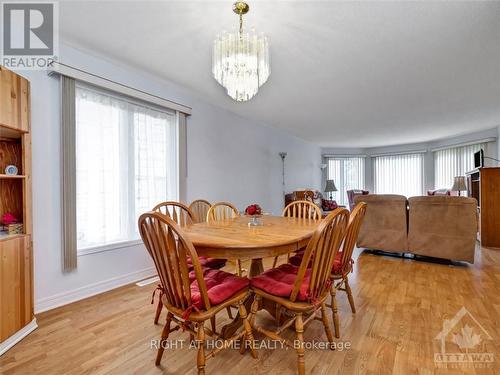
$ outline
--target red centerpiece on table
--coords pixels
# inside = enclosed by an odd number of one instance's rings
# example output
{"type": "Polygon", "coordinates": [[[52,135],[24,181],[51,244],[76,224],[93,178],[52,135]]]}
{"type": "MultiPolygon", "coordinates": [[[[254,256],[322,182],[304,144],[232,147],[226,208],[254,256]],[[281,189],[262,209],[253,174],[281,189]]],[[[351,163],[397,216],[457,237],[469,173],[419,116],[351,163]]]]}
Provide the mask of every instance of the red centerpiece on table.
{"type": "Polygon", "coordinates": [[[245,210],[245,215],[250,216],[251,218],[250,222],[248,223],[248,227],[259,226],[263,225],[261,218],[262,214],[262,210],[260,206],[257,204],[253,204],[248,206],[245,210]]]}
{"type": "Polygon", "coordinates": [[[245,214],[251,216],[255,216],[262,215],[262,211],[261,207],[257,204],[251,204],[253,205],[249,205],[245,210],[245,214]]]}

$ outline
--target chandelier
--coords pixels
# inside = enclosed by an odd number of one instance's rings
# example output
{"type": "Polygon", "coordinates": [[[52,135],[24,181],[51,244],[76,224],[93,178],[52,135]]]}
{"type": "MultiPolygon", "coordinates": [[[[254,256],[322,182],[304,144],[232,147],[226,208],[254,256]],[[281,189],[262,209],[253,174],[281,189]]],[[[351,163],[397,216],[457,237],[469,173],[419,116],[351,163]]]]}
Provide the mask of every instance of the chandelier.
{"type": "Polygon", "coordinates": [[[228,95],[236,101],[246,101],[255,96],[259,89],[267,80],[270,74],[269,53],[269,44],[267,38],[262,34],[258,35],[252,30],[251,32],[243,31],[243,15],[249,11],[249,5],[244,2],[237,2],[233,4],[233,11],[240,16],[239,31],[230,33],[224,32],[218,35],[214,42],[213,52],[212,71],[215,78],[226,90],[228,95]]]}

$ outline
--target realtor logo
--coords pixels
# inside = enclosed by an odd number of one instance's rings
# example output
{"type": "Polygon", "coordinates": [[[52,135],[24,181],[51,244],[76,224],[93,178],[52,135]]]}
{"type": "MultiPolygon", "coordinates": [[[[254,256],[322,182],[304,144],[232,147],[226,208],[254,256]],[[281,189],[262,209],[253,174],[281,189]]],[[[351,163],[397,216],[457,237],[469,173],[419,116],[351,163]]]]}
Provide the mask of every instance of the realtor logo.
{"type": "Polygon", "coordinates": [[[57,2],[2,2],[2,65],[12,68],[23,69],[46,69],[55,58],[57,50],[58,38],[58,25],[57,2]]]}
{"type": "Polygon", "coordinates": [[[493,366],[494,358],[494,353],[491,353],[486,350],[486,343],[493,339],[488,333],[468,310],[463,306],[451,320],[445,319],[443,323],[443,329],[435,338],[435,340],[440,340],[440,352],[434,353],[434,359],[436,366],[447,368],[485,368],[493,366]]]}

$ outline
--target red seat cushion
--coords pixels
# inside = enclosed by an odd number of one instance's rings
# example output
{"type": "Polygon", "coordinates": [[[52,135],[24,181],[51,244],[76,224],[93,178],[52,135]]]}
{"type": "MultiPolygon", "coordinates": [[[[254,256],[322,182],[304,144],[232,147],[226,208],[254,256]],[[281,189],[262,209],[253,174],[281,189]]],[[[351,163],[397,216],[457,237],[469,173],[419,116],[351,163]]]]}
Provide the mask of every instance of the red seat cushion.
{"type": "Polygon", "coordinates": [[[299,251],[293,256],[289,258],[289,263],[298,267],[299,267],[302,261],[303,255],[304,255],[304,251],[299,251]]]}
{"type": "Polygon", "coordinates": [[[332,271],[332,273],[337,275],[342,273],[342,252],[339,251],[336,255],[334,261],[332,271]]]}
{"type": "MultiPolygon", "coordinates": [[[[340,250],[336,255],[334,261],[332,271],[333,274],[341,274],[342,272],[342,253],[340,250]]],[[[304,255],[304,251],[302,251],[293,256],[289,258],[289,263],[295,266],[299,267],[302,261],[302,259],[304,255]]]]}
{"type": "MultiPolygon", "coordinates": [[[[283,264],[278,267],[267,271],[251,279],[251,285],[273,295],[281,297],[289,297],[293,289],[299,268],[291,264],[283,264]]],[[[297,298],[298,301],[308,301],[308,290],[310,274],[310,270],[307,270],[302,284],[299,291],[297,298]]]]}
{"type": "MultiPolygon", "coordinates": [[[[239,277],[230,273],[219,270],[208,268],[203,268],[203,275],[205,282],[209,301],[212,306],[222,303],[248,286],[250,281],[246,278],[239,277]]],[[[191,295],[192,305],[199,309],[204,308],[203,302],[201,296],[198,283],[195,278],[194,271],[191,271],[189,276],[192,281],[191,286],[191,295]]]]}
{"type": "MultiPolygon", "coordinates": [[[[198,258],[202,267],[212,268],[215,269],[219,269],[225,266],[226,262],[226,259],[219,259],[200,256],[198,258]]],[[[191,257],[187,257],[187,262],[189,270],[193,269],[191,257]]]]}
{"type": "Polygon", "coordinates": [[[226,264],[226,259],[210,258],[206,258],[206,261],[204,265],[202,261],[202,266],[215,269],[219,269],[225,266],[226,264]]]}

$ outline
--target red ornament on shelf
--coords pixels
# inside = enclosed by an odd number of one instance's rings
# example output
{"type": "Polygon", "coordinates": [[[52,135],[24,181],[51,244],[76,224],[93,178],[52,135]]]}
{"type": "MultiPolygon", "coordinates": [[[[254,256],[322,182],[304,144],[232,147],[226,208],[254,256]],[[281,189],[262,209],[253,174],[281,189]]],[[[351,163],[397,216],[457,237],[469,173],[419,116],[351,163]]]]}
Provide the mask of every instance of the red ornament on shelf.
{"type": "Polygon", "coordinates": [[[17,222],[17,218],[11,213],[9,212],[4,214],[3,214],[1,220],[4,225],[7,225],[12,224],[17,222]]]}

